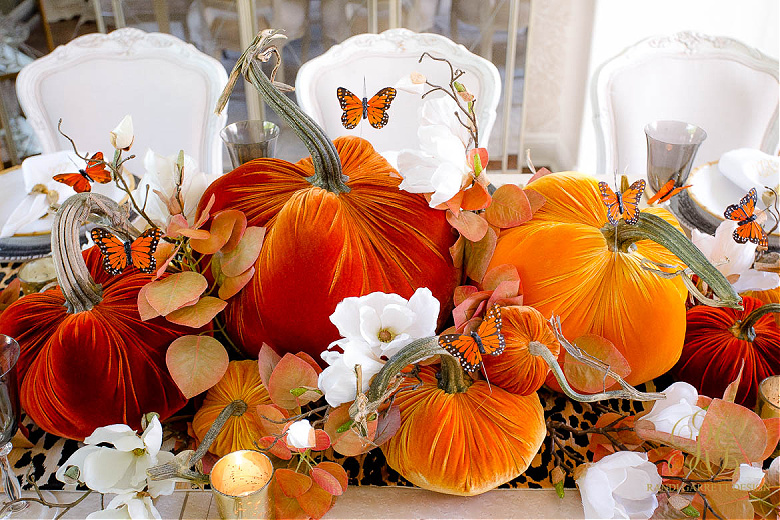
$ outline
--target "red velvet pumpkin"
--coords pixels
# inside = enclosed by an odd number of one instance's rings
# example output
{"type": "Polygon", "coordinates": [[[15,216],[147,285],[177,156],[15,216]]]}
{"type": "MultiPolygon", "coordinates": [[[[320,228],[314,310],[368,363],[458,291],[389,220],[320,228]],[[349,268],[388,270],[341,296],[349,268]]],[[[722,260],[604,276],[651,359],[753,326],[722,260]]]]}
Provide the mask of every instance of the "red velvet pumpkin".
{"type": "Polygon", "coordinates": [[[267,232],[254,277],[240,294],[230,300],[226,312],[227,331],[249,354],[256,356],[264,341],[282,353],[304,351],[316,358],[339,334],[328,318],[342,299],[378,291],[398,294],[408,299],[418,287],[428,287],[443,305],[441,317],[445,316],[457,279],[449,251],[456,238],[442,211],[430,209],[423,196],[399,190],[400,177],[366,140],[355,137],[340,137],[334,143],[345,175],[349,177],[342,192],[310,183],[316,174],[311,158],[292,163],[274,159],[262,159],[249,162],[222,177],[209,187],[201,201],[201,207],[214,195],[216,200],[211,213],[230,207],[245,212],[250,226],[266,226],[267,232]]]}
{"type": "Polygon", "coordinates": [[[737,378],[743,359],[745,363],[736,399],[737,403],[752,408],[755,404],[758,384],[767,376],[780,374],[780,328],[776,325],[773,314],[767,310],[780,308],[778,304],[765,306],[760,300],[750,297],[743,297],[744,310],[703,306],[696,306],[687,311],[687,328],[682,355],[672,372],[677,378],[695,386],[703,396],[721,397],[729,383],[737,378]]]}
{"type": "Polygon", "coordinates": [[[63,292],[58,288],[26,296],[11,305],[0,317],[0,332],[16,339],[22,348],[17,368],[22,408],[42,429],[60,436],[81,440],[92,433],[95,428],[110,424],[123,423],[139,429],[142,414],[155,411],[164,419],[182,407],[187,401],[169,375],[165,361],[166,348],[174,339],[193,330],[173,325],[161,318],[145,322],[141,321],[137,308],[137,293],[151,278],[135,269],[111,277],[103,271],[101,254],[96,246],[84,253],[86,265],[96,282],[102,285],[103,299],[90,310],[72,314],[67,313],[63,292]]]}

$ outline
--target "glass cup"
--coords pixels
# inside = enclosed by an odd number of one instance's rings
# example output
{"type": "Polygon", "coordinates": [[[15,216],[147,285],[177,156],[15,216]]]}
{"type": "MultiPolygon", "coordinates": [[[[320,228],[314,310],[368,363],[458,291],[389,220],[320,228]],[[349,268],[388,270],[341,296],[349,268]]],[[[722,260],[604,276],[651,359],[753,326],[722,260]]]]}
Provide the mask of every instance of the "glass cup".
{"type": "Polygon", "coordinates": [[[267,456],[259,451],[249,450],[239,450],[228,454],[219,459],[214,465],[209,476],[212,493],[222,519],[266,519],[271,518],[272,511],[269,490],[269,486],[273,473],[273,464],[267,456]]]}
{"type": "Polygon", "coordinates": [[[671,179],[675,179],[675,186],[680,187],[685,183],[690,172],[694,158],[700,145],[707,137],[706,132],[698,126],[680,121],[655,121],[645,126],[645,132],[647,140],[647,177],[651,189],[656,192],[671,179]]]}
{"type": "Polygon", "coordinates": [[[278,126],[271,121],[251,120],[235,122],[221,130],[220,135],[227,147],[233,169],[251,160],[261,158],[274,158],[276,145],[280,131],[278,126]]]}

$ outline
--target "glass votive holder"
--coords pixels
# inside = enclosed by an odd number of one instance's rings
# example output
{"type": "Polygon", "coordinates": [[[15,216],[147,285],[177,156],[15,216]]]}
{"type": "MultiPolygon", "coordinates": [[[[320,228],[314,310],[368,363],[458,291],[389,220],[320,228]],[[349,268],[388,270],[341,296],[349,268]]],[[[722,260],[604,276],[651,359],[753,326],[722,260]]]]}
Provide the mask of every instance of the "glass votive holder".
{"type": "Polygon", "coordinates": [[[19,278],[22,291],[25,295],[40,292],[43,288],[52,283],[57,281],[53,257],[49,256],[27,262],[21,266],[17,276],[19,278]]]}
{"type": "Polygon", "coordinates": [[[280,131],[279,127],[274,122],[258,120],[247,120],[230,124],[220,131],[220,135],[226,145],[233,169],[251,160],[261,158],[275,158],[275,150],[280,131]]]}
{"type": "Polygon", "coordinates": [[[212,494],[217,504],[221,519],[270,519],[272,514],[269,490],[269,486],[273,473],[273,464],[267,456],[259,451],[249,450],[239,450],[228,454],[219,459],[214,465],[209,476],[212,494]]]}
{"type": "MultiPolygon", "coordinates": [[[[759,383],[755,411],[762,419],[780,417],[780,375],[774,375],[766,378],[759,383]]],[[[780,456],[780,447],[776,447],[773,456],[776,457],[780,456]]]]}
{"type": "Polygon", "coordinates": [[[690,173],[694,158],[700,146],[707,136],[706,132],[698,126],[688,123],[677,121],[655,121],[645,126],[645,131],[647,142],[647,178],[651,189],[656,192],[671,179],[675,179],[675,186],[682,186],[690,173]]]}

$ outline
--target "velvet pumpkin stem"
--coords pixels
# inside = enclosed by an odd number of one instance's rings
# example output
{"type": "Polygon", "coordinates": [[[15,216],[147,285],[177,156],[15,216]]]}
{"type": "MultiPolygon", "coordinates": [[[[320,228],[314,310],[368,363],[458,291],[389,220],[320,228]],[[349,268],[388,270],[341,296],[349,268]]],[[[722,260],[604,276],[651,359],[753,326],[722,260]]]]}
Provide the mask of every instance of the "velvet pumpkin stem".
{"type": "Polygon", "coordinates": [[[108,226],[129,238],[135,238],[140,234],[132,226],[119,205],[108,197],[89,192],[72,195],[62,203],[55,216],[52,230],[51,247],[58,283],[64,295],[67,312],[73,314],[89,310],[102,301],[102,287],[93,281],[82,255],[79,237],[81,226],[89,220],[94,220],[93,214],[104,218],[108,226]]]}
{"type": "Polygon", "coordinates": [[[266,102],[291,128],[311,154],[315,173],[306,179],[312,184],[334,193],[345,193],[351,190],[345,183],[348,179],[342,172],[342,165],[336,148],[320,126],[277,88],[279,84],[268,78],[262,70],[258,61],[267,61],[274,56],[277,61],[274,71],[278,68],[281,62],[281,57],[277,48],[270,44],[272,40],[284,36],[275,30],[268,29],[260,32],[238,60],[232,71],[227,85],[221,96],[216,109],[217,113],[223,110],[239,76],[243,75],[261,94],[266,102]]]}
{"type": "Polygon", "coordinates": [[[780,303],[768,303],[754,310],[747,315],[744,320],[737,322],[730,330],[734,336],[742,340],[751,342],[755,340],[756,336],[755,325],[758,320],[767,314],[772,312],[776,313],[780,313],[780,303]]]}
{"type": "Polygon", "coordinates": [[[616,243],[616,251],[627,252],[632,244],[641,240],[652,240],[667,249],[705,282],[722,301],[724,306],[741,309],[741,299],[726,278],[709,262],[701,251],[694,246],[692,242],[669,223],[656,215],[645,212],[641,212],[637,223],[633,225],[628,224],[623,220],[619,221],[617,226],[608,224],[601,230],[610,248],[616,243]]]}

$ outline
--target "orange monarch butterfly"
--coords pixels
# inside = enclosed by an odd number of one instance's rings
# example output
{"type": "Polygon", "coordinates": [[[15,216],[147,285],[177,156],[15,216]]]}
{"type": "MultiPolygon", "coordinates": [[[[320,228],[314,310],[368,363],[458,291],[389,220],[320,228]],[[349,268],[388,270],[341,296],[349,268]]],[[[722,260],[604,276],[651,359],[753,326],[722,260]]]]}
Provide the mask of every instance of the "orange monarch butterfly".
{"type": "Polygon", "coordinates": [[[103,184],[110,182],[112,178],[111,173],[103,163],[103,156],[102,152],[97,152],[87,162],[86,169],[79,169],[78,173],[74,173],[60,174],[53,176],[53,180],[63,183],[71,187],[78,193],[87,192],[91,191],[91,186],[90,182],[95,182],[103,184]]]}
{"type": "Polygon", "coordinates": [[[615,193],[606,182],[598,182],[602,200],[607,208],[607,218],[612,225],[616,225],[622,216],[628,224],[635,224],[638,220],[640,212],[638,205],[645,188],[645,181],[640,179],[632,184],[626,191],[622,193],[615,193]]]}
{"type": "Polygon", "coordinates": [[[489,310],[477,331],[469,334],[450,334],[440,336],[438,344],[459,360],[463,368],[469,372],[477,370],[482,366],[482,354],[499,355],[505,350],[505,339],[501,332],[502,321],[499,304],[494,304],[489,310]]]}
{"type": "Polygon", "coordinates": [[[677,187],[675,187],[675,179],[671,179],[663,185],[653,197],[648,200],[648,204],[652,204],[657,201],[663,203],[667,201],[680,192],[684,189],[691,187],[693,185],[688,185],[677,187]]]}
{"type": "Polygon", "coordinates": [[[92,239],[100,249],[103,256],[103,266],[106,272],[112,275],[120,274],[130,265],[137,267],[141,272],[149,274],[154,272],[156,268],[156,260],[153,255],[156,250],[159,241],[164,233],[158,228],[152,228],[145,231],[136,239],[131,242],[124,242],[107,230],[102,228],[94,228],[91,232],[92,239]]]}
{"type": "Polygon", "coordinates": [[[768,241],[767,236],[761,225],[756,220],[756,216],[754,212],[757,201],[757,191],[753,187],[740,201],[738,204],[729,205],[724,212],[724,217],[729,220],[738,221],[738,226],[733,233],[733,237],[736,242],[743,244],[749,241],[763,247],[768,246],[768,241]]]}
{"type": "Polygon", "coordinates": [[[375,95],[369,99],[364,95],[362,100],[347,89],[343,87],[337,87],[337,96],[343,113],[341,117],[341,121],[343,126],[348,129],[353,129],[360,123],[362,119],[368,119],[371,126],[377,129],[382,129],[388,122],[388,116],[387,111],[396,95],[396,90],[390,86],[382,89],[375,95]]]}

